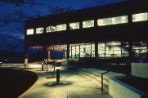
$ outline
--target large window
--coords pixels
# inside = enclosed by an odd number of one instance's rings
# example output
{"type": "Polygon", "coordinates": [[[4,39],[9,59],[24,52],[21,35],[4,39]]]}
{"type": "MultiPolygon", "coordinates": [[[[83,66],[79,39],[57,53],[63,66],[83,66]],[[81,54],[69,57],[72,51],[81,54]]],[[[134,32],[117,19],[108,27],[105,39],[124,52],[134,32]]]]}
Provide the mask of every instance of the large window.
{"type": "Polygon", "coordinates": [[[142,54],[147,54],[147,46],[146,42],[134,42],[133,47],[133,52],[135,57],[138,57],[142,54]]]}
{"type": "Polygon", "coordinates": [[[79,22],[73,22],[75,23],[70,23],[69,26],[70,26],[70,30],[73,30],[81,28],[80,27],[80,26],[79,22]]]}
{"type": "Polygon", "coordinates": [[[83,21],[83,28],[87,28],[94,27],[94,20],[86,20],[88,21],[83,21]]]}
{"type": "Polygon", "coordinates": [[[86,57],[95,57],[95,44],[87,43],[85,44],[74,44],[70,45],[70,57],[73,58],[86,57]]]}
{"type": "Polygon", "coordinates": [[[106,50],[105,52],[106,47],[105,49],[105,43],[99,43],[98,46],[98,56],[101,57],[105,57],[105,54],[106,50]]]}
{"type": "Polygon", "coordinates": [[[147,21],[148,21],[148,12],[143,12],[145,13],[141,13],[133,14],[132,17],[132,21],[134,22],[147,21]]]}
{"type": "Polygon", "coordinates": [[[116,17],[112,17],[108,18],[100,19],[97,20],[97,25],[99,26],[112,25],[119,24],[128,23],[128,16],[118,16],[116,17]]]}
{"type": "Polygon", "coordinates": [[[54,26],[50,26],[46,27],[46,31],[47,33],[51,32],[62,31],[66,30],[66,24],[61,24],[54,26]]]}
{"type": "Polygon", "coordinates": [[[42,27],[38,27],[40,28],[36,28],[36,34],[42,34],[44,32],[44,28],[42,27]]]}
{"type": "Polygon", "coordinates": [[[107,42],[106,45],[106,57],[121,57],[121,43],[119,42],[107,42]]]}
{"type": "Polygon", "coordinates": [[[33,35],[34,33],[34,29],[27,29],[27,35],[33,35]]]}
{"type": "Polygon", "coordinates": [[[129,47],[129,43],[123,42],[125,43],[121,42],[123,43],[115,41],[114,41],[110,42],[106,42],[98,43],[98,56],[102,58],[103,57],[104,58],[105,57],[114,58],[121,57],[125,57],[129,56],[129,50],[128,52],[129,47]]]}

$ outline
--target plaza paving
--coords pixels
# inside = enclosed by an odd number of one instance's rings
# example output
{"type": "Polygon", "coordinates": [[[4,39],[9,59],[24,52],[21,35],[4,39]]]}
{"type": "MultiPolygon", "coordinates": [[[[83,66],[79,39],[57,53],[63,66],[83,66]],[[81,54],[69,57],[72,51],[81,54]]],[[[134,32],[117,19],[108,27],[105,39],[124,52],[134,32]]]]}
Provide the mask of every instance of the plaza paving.
{"type": "Polygon", "coordinates": [[[75,71],[64,71],[64,69],[61,73],[61,83],[64,83],[61,85],[50,85],[56,81],[56,80],[57,79],[52,77],[53,69],[47,71],[43,71],[41,70],[41,66],[39,67],[38,65],[38,68],[33,67],[32,71],[34,71],[38,74],[39,78],[38,80],[30,89],[20,96],[20,98],[113,98],[108,94],[101,94],[100,84],[94,79],[92,79],[84,75],[79,74],[78,76],[75,71]]]}

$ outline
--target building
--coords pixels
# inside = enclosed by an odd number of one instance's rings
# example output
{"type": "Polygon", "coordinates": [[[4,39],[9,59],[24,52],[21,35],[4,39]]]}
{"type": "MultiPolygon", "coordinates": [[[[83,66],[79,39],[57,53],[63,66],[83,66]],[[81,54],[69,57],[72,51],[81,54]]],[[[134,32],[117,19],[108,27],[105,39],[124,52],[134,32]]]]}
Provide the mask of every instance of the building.
{"type": "Polygon", "coordinates": [[[26,52],[28,47],[42,47],[45,49],[49,48],[53,47],[53,45],[58,46],[65,47],[62,49],[66,51],[66,58],[93,58],[98,60],[107,61],[114,62],[112,61],[119,62],[129,62],[136,61],[142,55],[147,55],[148,51],[148,39],[147,35],[148,31],[147,29],[148,25],[148,0],[127,0],[129,1],[124,1],[112,4],[101,6],[74,11],[67,12],[36,18],[25,21],[25,27],[26,33],[25,37],[26,47],[26,52]]]}

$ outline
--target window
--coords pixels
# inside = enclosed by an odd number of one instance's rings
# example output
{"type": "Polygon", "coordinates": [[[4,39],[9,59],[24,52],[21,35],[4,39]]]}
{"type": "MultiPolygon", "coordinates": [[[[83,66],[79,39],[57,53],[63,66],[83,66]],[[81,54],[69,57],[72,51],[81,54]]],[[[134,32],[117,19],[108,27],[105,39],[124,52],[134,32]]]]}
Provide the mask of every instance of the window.
{"type": "Polygon", "coordinates": [[[134,42],[133,49],[134,56],[137,57],[143,54],[147,54],[147,46],[146,42],[134,42]]]}
{"type": "Polygon", "coordinates": [[[83,21],[83,28],[87,28],[94,27],[94,20],[86,20],[88,21],[83,21]]]}
{"type": "Polygon", "coordinates": [[[66,24],[58,24],[60,25],[56,25],[56,31],[62,31],[66,30],[66,24]]]}
{"type": "Polygon", "coordinates": [[[47,34],[48,33],[51,32],[62,31],[66,30],[66,24],[58,24],[60,25],[52,26],[48,26],[46,29],[47,34]]]}
{"type": "Polygon", "coordinates": [[[111,41],[113,42],[107,42],[105,43],[101,42],[103,43],[98,43],[98,56],[101,57],[110,57],[108,58],[112,57],[111,58],[121,57],[121,42],[117,42],[111,41]]]}
{"type": "Polygon", "coordinates": [[[101,57],[105,57],[105,43],[99,43],[98,46],[98,56],[101,57]]]}
{"type": "Polygon", "coordinates": [[[56,27],[54,26],[48,26],[46,29],[47,34],[49,32],[55,32],[56,31],[56,27]]]}
{"type": "Polygon", "coordinates": [[[133,14],[132,16],[132,20],[133,22],[146,21],[148,20],[148,12],[144,12],[146,13],[141,13],[133,14]]]}
{"type": "Polygon", "coordinates": [[[40,28],[36,28],[36,34],[42,34],[44,32],[44,28],[42,27],[38,27],[40,28]]]}
{"type": "Polygon", "coordinates": [[[119,42],[110,42],[106,43],[106,57],[121,57],[121,43],[119,42]]]}
{"type": "Polygon", "coordinates": [[[69,54],[70,52],[70,57],[73,58],[86,57],[95,57],[95,44],[88,43],[84,44],[83,43],[81,44],[74,44],[70,45],[70,49],[69,47],[70,51],[69,54]]]}
{"type": "Polygon", "coordinates": [[[128,16],[118,16],[116,17],[106,18],[102,19],[98,19],[97,22],[98,27],[99,26],[112,25],[119,24],[128,23],[128,16]]]}
{"type": "Polygon", "coordinates": [[[76,23],[70,23],[69,26],[70,26],[70,30],[73,30],[81,28],[80,27],[79,22],[74,22],[76,23]]]}
{"type": "Polygon", "coordinates": [[[34,33],[34,29],[27,29],[27,35],[33,35],[34,33]]]}

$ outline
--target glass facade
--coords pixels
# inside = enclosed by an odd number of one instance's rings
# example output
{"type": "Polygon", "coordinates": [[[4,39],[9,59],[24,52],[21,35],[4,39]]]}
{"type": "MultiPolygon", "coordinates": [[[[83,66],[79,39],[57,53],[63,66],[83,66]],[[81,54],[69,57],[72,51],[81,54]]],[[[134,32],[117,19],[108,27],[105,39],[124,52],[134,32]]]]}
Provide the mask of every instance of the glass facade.
{"type": "Polygon", "coordinates": [[[146,42],[134,42],[133,45],[133,52],[135,57],[138,57],[142,54],[147,54],[147,50],[148,51],[146,42]]]}
{"type": "Polygon", "coordinates": [[[80,27],[80,23],[78,22],[73,22],[75,23],[71,23],[69,24],[70,30],[72,30],[79,29],[80,27]]]}
{"type": "Polygon", "coordinates": [[[91,43],[86,43],[84,44],[71,44],[70,47],[70,57],[73,58],[86,57],[95,57],[95,44],[91,43]]]}
{"type": "Polygon", "coordinates": [[[101,42],[103,43],[98,43],[98,56],[101,57],[114,57],[112,58],[117,57],[121,57],[122,52],[121,51],[122,47],[121,49],[121,42],[104,42],[106,43],[101,42]]]}
{"type": "Polygon", "coordinates": [[[100,26],[112,25],[119,24],[128,23],[128,16],[118,16],[116,17],[112,17],[108,18],[100,19],[97,20],[97,25],[100,26]]]}
{"type": "Polygon", "coordinates": [[[33,35],[34,33],[34,29],[27,29],[27,35],[33,35]]]}
{"type": "Polygon", "coordinates": [[[147,21],[148,21],[148,12],[143,12],[145,13],[141,13],[133,14],[132,17],[132,21],[134,22],[147,21]]]}
{"type": "MultiPolygon", "coordinates": [[[[129,42],[124,42],[114,41],[110,41],[108,42],[99,42],[98,45],[98,51],[97,50],[96,52],[98,52],[98,56],[100,58],[115,58],[128,57],[129,55],[130,50],[129,52],[129,50],[130,48],[129,42]]],[[[95,44],[93,43],[83,43],[79,44],[70,44],[70,48],[69,46],[70,51],[69,52],[70,58],[88,57],[95,57],[95,48],[95,44]]],[[[134,52],[134,57],[137,57],[141,55],[142,54],[147,54],[148,51],[147,44],[146,42],[134,42],[132,46],[131,47],[133,47],[132,50],[133,54],[134,52]]]]}
{"type": "Polygon", "coordinates": [[[40,28],[36,28],[36,34],[42,34],[44,32],[44,28],[42,27],[38,27],[40,28]]]}
{"type": "Polygon", "coordinates": [[[82,25],[84,25],[81,27],[86,28],[94,27],[94,20],[86,20],[88,21],[83,21],[82,25]]]}

